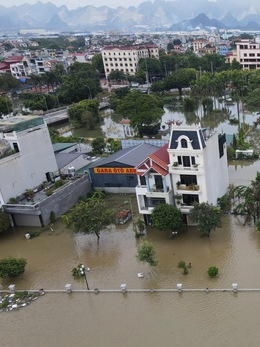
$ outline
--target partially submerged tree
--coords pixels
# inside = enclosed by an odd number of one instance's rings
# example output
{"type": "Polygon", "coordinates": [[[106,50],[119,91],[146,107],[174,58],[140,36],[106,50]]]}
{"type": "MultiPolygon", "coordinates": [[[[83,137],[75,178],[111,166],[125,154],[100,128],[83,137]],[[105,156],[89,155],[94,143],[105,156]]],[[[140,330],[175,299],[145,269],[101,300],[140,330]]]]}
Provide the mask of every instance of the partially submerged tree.
{"type": "Polygon", "coordinates": [[[202,235],[205,235],[209,236],[211,231],[221,226],[221,222],[220,211],[218,208],[207,203],[203,202],[204,203],[195,203],[193,208],[190,213],[190,218],[193,222],[198,223],[198,228],[202,235]]]}
{"type": "Polygon", "coordinates": [[[95,233],[99,241],[100,236],[100,232],[115,221],[115,212],[107,205],[105,201],[101,199],[94,193],[93,196],[89,198],[85,201],[81,201],[65,215],[61,216],[67,227],[71,227],[76,233],[81,233],[88,234],[95,233]]]}
{"type": "Polygon", "coordinates": [[[256,179],[252,181],[249,186],[240,186],[236,187],[235,192],[235,196],[237,199],[237,203],[234,209],[234,213],[245,215],[244,225],[249,222],[253,219],[254,223],[258,223],[260,216],[260,173],[257,171],[256,179]]]}
{"type": "Polygon", "coordinates": [[[143,241],[138,245],[137,249],[137,253],[136,257],[139,262],[147,263],[152,266],[154,267],[157,266],[158,262],[155,258],[156,252],[154,248],[152,243],[150,243],[147,241],[143,241]]]}
{"type": "Polygon", "coordinates": [[[156,206],[152,212],[151,216],[151,220],[154,227],[159,230],[165,230],[171,232],[178,230],[182,227],[183,223],[182,215],[180,210],[176,207],[168,204],[160,204],[156,206]]]}
{"type": "Polygon", "coordinates": [[[123,99],[118,102],[116,110],[117,113],[130,118],[131,126],[136,129],[141,137],[142,137],[145,127],[153,127],[158,125],[164,112],[163,109],[163,103],[159,98],[154,95],[142,94],[140,91],[134,90],[127,94],[123,99]]]}
{"type": "Polygon", "coordinates": [[[27,263],[26,259],[22,258],[17,259],[15,258],[5,258],[0,260],[0,277],[2,278],[15,277],[25,272],[25,267],[27,263]]]}

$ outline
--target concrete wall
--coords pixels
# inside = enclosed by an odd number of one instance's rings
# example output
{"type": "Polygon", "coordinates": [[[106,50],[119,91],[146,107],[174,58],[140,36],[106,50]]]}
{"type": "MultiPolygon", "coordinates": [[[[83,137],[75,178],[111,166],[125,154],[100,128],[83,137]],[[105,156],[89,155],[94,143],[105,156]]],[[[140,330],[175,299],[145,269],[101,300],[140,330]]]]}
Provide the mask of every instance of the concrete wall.
{"type": "Polygon", "coordinates": [[[92,190],[91,185],[88,174],[81,177],[83,178],[78,179],[63,187],[56,192],[55,192],[47,199],[39,203],[39,206],[41,211],[43,223],[46,224],[50,223],[50,214],[52,210],[57,218],[58,217],[65,213],[77,203],[80,196],[85,196],[92,190]]]}
{"type": "Polygon", "coordinates": [[[80,196],[86,196],[92,189],[89,177],[88,175],[84,175],[79,179],[72,181],[68,184],[56,191],[50,196],[38,203],[33,206],[13,205],[5,205],[5,211],[11,214],[13,218],[14,224],[18,226],[33,226],[35,227],[48,224],[50,223],[50,214],[52,210],[54,212],[56,217],[59,217],[73,207],[77,203],[80,196]]]}

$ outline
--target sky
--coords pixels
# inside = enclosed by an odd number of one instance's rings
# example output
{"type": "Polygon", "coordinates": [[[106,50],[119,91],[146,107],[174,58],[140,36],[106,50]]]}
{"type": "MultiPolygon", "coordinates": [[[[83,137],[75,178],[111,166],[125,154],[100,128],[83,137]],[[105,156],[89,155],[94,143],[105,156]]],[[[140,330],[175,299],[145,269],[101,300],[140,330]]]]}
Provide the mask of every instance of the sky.
{"type": "MultiPolygon", "coordinates": [[[[57,6],[65,5],[69,8],[67,9],[72,9],[89,5],[92,5],[96,7],[103,6],[105,5],[112,8],[116,8],[119,6],[127,7],[132,6],[136,6],[145,1],[147,0],[51,0],[53,1],[45,0],[41,0],[42,4],[43,3],[51,2],[57,6]]],[[[20,5],[26,3],[30,4],[34,4],[38,1],[36,0],[0,0],[0,5],[2,5],[6,7],[10,7],[14,5],[20,5]]]]}

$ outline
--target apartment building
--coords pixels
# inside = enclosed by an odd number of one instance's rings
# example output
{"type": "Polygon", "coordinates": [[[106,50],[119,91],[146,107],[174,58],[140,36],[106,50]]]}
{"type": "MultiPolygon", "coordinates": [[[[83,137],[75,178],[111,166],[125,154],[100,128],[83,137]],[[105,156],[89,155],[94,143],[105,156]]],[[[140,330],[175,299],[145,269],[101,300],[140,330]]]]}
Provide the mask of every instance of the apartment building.
{"type": "Polygon", "coordinates": [[[159,49],[156,45],[152,44],[143,44],[145,45],[121,46],[107,46],[102,49],[102,55],[103,63],[105,71],[106,79],[112,71],[119,70],[127,74],[134,75],[138,67],[138,63],[141,58],[145,58],[154,57],[159,60],[159,49]]]}
{"type": "Polygon", "coordinates": [[[257,43],[247,39],[246,39],[236,42],[236,55],[235,59],[242,65],[243,70],[250,70],[259,69],[260,67],[260,43],[257,43]]]}

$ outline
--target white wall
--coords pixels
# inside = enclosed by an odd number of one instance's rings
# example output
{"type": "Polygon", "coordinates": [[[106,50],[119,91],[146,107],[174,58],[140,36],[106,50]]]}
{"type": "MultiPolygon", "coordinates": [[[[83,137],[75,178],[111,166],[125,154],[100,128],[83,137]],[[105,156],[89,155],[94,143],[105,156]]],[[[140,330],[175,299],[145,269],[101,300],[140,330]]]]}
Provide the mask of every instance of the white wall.
{"type": "Polygon", "coordinates": [[[205,180],[206,196],[207,200],[203,200],[211,204],[217,205],[217,199],[222,196],[226,193],[229,185],[227,164],[226,143],[225,145],[224,155],[219,159],[218,134],[214,133],[206,142],[207,146],[204,151],[204,160],[205,180]]]}
{"type": "Polygon", "coordinates": [[[5,139],[10,143],[14,142],[18,143],[20,152],[0,160],[0,187],[3,198],[5,202],[8,202],[9,198],[18,196],[25,192],[26,189],[32,189],[40,184],[44,181],[46,181],[46,172],[57,172],[58,170],[48,129],[46,125],[41,125],[18,133],[5,134],[5,139]]]}

